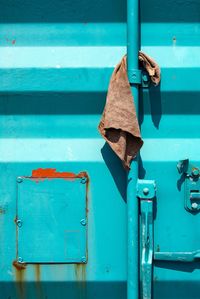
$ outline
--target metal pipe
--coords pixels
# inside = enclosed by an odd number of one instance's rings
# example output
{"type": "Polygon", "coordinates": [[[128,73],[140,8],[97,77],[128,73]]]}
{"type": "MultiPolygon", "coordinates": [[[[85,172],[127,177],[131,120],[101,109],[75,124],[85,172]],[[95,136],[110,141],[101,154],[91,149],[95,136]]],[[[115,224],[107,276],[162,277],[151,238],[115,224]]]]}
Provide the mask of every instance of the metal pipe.
{"type": "MultiPolygon", "coordinates": [[[[136,194],[136,188],[138,176],[138,160],[137,158],[132,162],[131,169],[128,174],[127,197],[128,238],[128,258],[127,291],[127,299],[139,299],[139,231],[138,202],[136,194]]],[[[139,40],[140,36],[139,31],[139,0],[127,0],[127,65],[128,75],[133,70],[138,70],[138,64],[139,40]]],[[[139,91],[138,84],[131,84],[131,88],[134,99],[135,107],[137,115],[138,113],[138,106],[139,91]]]]}

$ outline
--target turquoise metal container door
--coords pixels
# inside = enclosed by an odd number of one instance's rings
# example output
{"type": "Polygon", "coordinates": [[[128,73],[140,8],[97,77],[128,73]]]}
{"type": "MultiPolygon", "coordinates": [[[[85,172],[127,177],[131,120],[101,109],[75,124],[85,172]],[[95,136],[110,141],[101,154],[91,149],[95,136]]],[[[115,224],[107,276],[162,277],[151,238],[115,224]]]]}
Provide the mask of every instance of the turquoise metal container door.
{"type": "MultiPolygon", "coordinates": [[[[2,299],[59,299],[63,298],[84,299],[127,299],[127,175],[118,159],[99,135],[97,128],[104,105],[110,76],[114,67],[127,51],[126,2],[121,0],[38,1],[4,0],[0,2],[0,193],[0,287],[2,299]]],[[[199,298],[200,288],[198,229],[200,223],[198,167],[200,167],[198,148],[199,144],[199,83],[200,9],[198,1],[181,1],[140,0],[141,27],[141,49],[158,61],[162,71],[162,81],[160,87],[140,90],[139,107],[141,128],[145,143],[139,159],[139,179],[151,180],[149,190],[135,209],[140,212],[140,226],[148,229],[149,244],[152,248],[152,275],[148,285],[150,292],[146,294],[143,289],[144,278],[149,279],[148,273],[142,273],[142,249],[138,263],[141,267],[140,274],[135,264],[131,274],[136,273],[131,283],[138,285],[140,275],[141,285],[139,297],[149,299],[195,299],[199,298]],[[156,183],[156,200],[154,194],[154,179],[156,183]]],[[[140,232],[141,250],[146,241],[140,232]]],[[[136,192],[129,189],[129,195],[136,192]]]]}

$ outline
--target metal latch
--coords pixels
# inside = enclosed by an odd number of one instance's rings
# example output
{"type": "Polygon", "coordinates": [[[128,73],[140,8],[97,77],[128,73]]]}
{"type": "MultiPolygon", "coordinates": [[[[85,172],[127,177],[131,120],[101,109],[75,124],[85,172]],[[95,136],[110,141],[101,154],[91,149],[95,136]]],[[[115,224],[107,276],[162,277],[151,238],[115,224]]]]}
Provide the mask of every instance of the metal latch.
{"type": "Polygon", "coordinates": [[[157,260],[165,261],[182,262],[192,262],[196,261],[200,259],[200,250],[195,250],[197,251],[185,252],[155,252],[154,255],[154,259],[157,260]]]}
{"type": "Polygon", "coordinates": [[[152,270],[153,264],[152,266],[153,260],[153,211],[154,201],[156,194],[156,186],[155,181],[151,180],[138,180],[137,189],[137,196],[140,200],[141,220],[141,249],[142,253],[141,262],[141,267],[142,289],[142,299],[151,299],[152,295],[152,270]]]}
{"type": "Polygon", "coordinates": [[[184,159],[186,160],[180,160],[177,165],[177,169],[181,175],[182,181],[184,181],[184,206],[187,211],[194,213],[196,213],[200,211],[200,169],[190,164],[189,159],[184,159]]]}

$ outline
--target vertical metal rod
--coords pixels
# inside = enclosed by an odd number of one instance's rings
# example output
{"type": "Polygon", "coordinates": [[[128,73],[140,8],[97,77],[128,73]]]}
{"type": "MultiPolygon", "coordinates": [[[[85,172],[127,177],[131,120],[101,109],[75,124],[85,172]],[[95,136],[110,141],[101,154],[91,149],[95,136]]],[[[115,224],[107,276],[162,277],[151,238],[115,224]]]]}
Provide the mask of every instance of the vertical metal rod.
{"type": "MultiPolygon", "coordinates": [[[[136,188],[138,176],[138,160],[137,158],[132,162],[131,169],[128,175],[127,198],[128,236],[128,266],[127,289],[127,299],[139,299],[139,226],[138,207],[139,203],[136,194],[136,188]]],[[[128,72],[134,69],[138,69],[138,62],[139,40],[140,35],[139,32],[139,0],[127,0],[127,64],[128,72]]],[[[136,112],[138,115],[138,102],[139,92],[137,84],[133,84],[131,87],[135,105],[136,112]]]]}

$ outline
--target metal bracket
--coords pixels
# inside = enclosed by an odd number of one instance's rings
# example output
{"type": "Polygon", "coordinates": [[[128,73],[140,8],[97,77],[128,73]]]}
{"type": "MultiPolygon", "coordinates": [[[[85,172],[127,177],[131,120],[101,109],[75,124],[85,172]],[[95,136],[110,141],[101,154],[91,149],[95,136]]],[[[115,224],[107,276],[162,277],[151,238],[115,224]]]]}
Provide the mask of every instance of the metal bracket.
{"type": "Polygon", "coordinates": [[[153,200],[156,195],[156,186],[155,181],[149,180],[138,180],[137,189],[137,195],[140,200],[141,220],[141,242],[142,250],[141,265],[142,287],[142,299],[152,299],[152,270],[153,264],[152,266],[153,258],[153,207],[154,205],[153,200]]]}
{"type": "Polygon", "coordinates": [[[133,70],[128,70],[128,78],[130,83],[133,84],[140,85],[144,88],[148,88],[149,87],[150,79],[150,78],[147,72],[145,71],[144,71],[137,69],[131,69],[133,70]]]}
{"type": "Polygon", "coordinates": [[[196,167],[189,163],[189,159],[184,159],[186,160],[180,160],[177,165],[178,172],[183,176],[185,188],[184,193],[185,200],[184,198],[184,206],[187,211],[194,213],[196,213],[200,211],[200,169],[196,167]]]}

